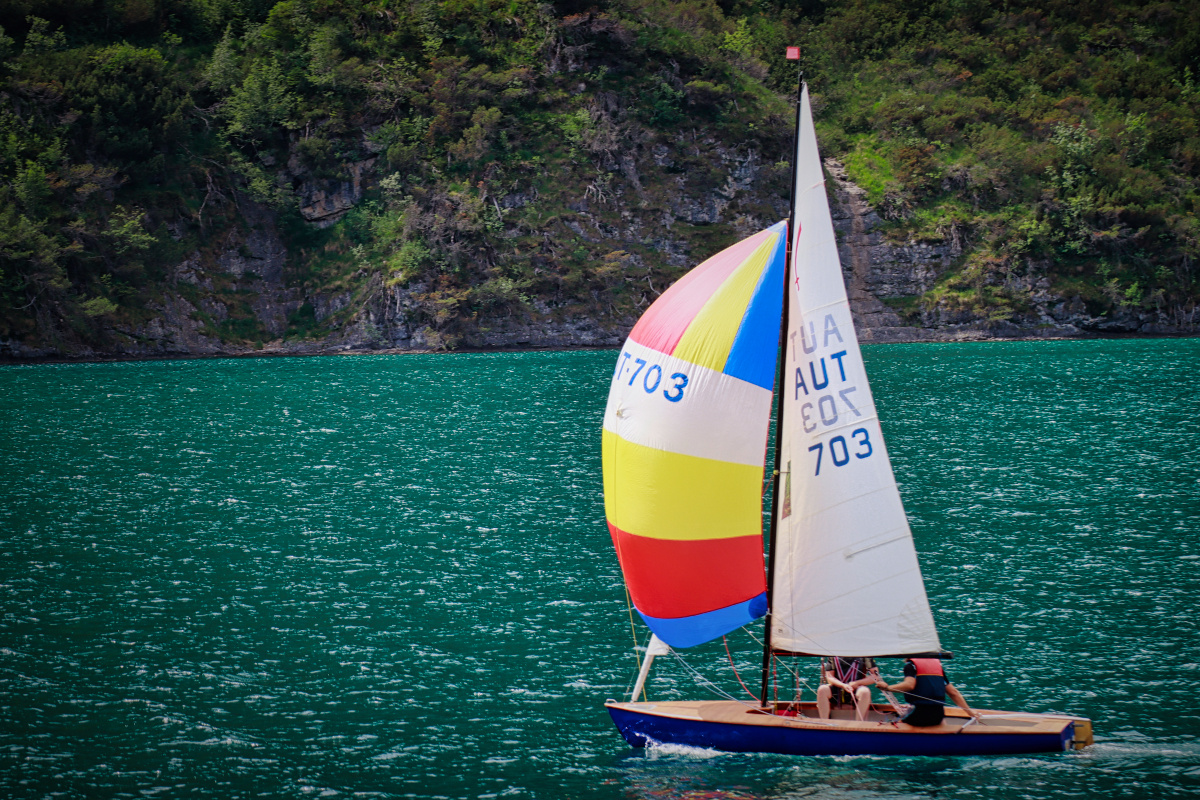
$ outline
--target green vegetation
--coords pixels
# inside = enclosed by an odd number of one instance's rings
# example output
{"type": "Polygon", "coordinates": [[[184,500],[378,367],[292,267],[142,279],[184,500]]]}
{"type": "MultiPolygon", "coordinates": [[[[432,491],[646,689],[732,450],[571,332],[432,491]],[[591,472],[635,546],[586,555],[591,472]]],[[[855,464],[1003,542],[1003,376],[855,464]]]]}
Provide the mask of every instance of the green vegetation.
{"type": "Polygon", "coordinates": [[[632,315],[696,258],[779,216],[788,178],[775,162],[788,151],[794,67],[780,57],[785,44],[800,43],[826,153],[841,158],[899,241],[954,241],[963,254],[927,294],[891,303],[910,320],[934,309],[1009,320],[1029,311],[1035,279],[1063,297],[1080,296],[1090,312],[1156,311],[1169,320],[1191,319],[1198,293],[1200,170],[1200,20],[1184,3],[859,0],[608,0],[547,4],[524,0],[283,0],[57,0],[0,6],[0,339],[62,349],[106,348],[153,317],[169,294],[187,299],[208,336],[251,345],[274,337],[254,314],[253,270],[237,278],[215,266],[231,246],[251,263],[250,230],[265,208],[288,251],[280,283],[298,291],[281,317],[287,338],[321,337],[339,325],[401,324],[433,344],[453,348],[498,316],[574,312],[609,318],[632,315]],[[730,198],[720,216],[682,213],[679,204],[724,194],[730,158],[759,161],[758,191],[730,198]],[[317,220],[313,209],[331,186],[354,205],[317,220]],[[190,258],[204,276],[181,282],[178,266],[190,258]]]}
{"type": "Polygon", "coordinates": [[[1008,318],[1029,306],[1028,278],[1045,276],[1059,296],[1079,295],[1093,312],[1158,310],[1166,319],[1187,320],[1195,309],[1200,232],[1195,213],[1200,196],[1200,96],[1192,70],[1200,55],[1200,22],[1186,4],[1114,2],[1082,5],[1057,2],[1002,4],[949,0],[931,3],[856,2],[832,5],[819,23],[804,26],[808,56],[826,107],[822,116],[832,139],[845,151],[848,176],[865,187],[898,239],[953,239],[966,245],[964,258],[920,303],[926,309],[968,310],[982,318],[1008,318]]]}

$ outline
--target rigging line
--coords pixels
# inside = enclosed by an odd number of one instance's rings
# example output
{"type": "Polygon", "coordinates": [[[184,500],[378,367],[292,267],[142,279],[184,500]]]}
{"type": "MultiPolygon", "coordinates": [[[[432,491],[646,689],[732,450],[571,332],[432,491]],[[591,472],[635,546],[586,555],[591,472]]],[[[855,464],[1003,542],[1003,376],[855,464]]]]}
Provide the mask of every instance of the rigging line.
{"type": "MultiPolygon", "coordinates": [[[[785,661],[783,668],[791,673],[795,677],[797,686],[802,686],[815,695],[816,691],[808,681],[800,676],[800,671],[796,668],[789,666],[785,661]]],[[[799,697],[799,691],[797,693],[799,697]]]]}
{"type": "MultiPolygon", "coordinates": [[[[810,691],[816,694],[816,690],[805,680],[799,678],[799,669],[791,666],[787,662],[783,662],[783,668],[792,671],[796,675],[798,680],[810,691]]],[[[817,643],[815,639],[805,634],[799,634],[804,636],[814,643],[817,643]]],[[[747,629],[747,631],[752,639],[755,639],[756,643],[758,640],[754,636],[752,632],[747,629]]],[[[823,662],[825,657],[824,656],[820,656],[821,661],[823,662]]],[[[943,701],[943,705],[949,706],[951,704],[948,704],[943,701]]],[[[893,707],[897,707],[896,703],[892,702],[893,707]]],[[[779,659],[772,659],[778,663],[779,659]]],[[[875,659],[871,658],[872,665],[875,659]]],[[[878,670],[877,666],[873,668],[877,671],[878,670]]],[[[887,696],[887,691],[883,693],[887,696]]],[[[889,702],[891,702],[890,695],[889,697],[889,702]]],[[[760,641],[759,644],[763,644],[760,641]]],[[[791,628],[790,624],[788,627],[791,628]]],[[[791,630],[795,630],[794,628],[791,630]]]]}
{"type": "MultiPolygon", "coordinates": [[[[639,645],[636,633],[636,629],[633,616],[633,608],[631,600],[631,595],[626,585],[624,592],[627,604],[627,609],[630,623],[631,634],[633,641],[635,655],[639,645]]],[[[640,668],[640,656],[639,658],[639,670],[640,668]]]]}
{"type": "MultiPolygon", "coordinates": [[[[638,673],[640,674],[642,663],[642,658],[639,654],[639,647],[633,615],[633,607],[631,601],[631,597],[627,584],[625,587],[625,594],[630,623],[631,633],[634,647],[633,652],[637,665],[638,673]]],[[[649,701],[644,683],[642,687],[643,701],[649,701]]]]}
{"type": "MultiPolygon", "coordinates": [[[[732,696],[723,690],[686,662],[679,653],[671,648],[670,652],[687,672],[691,673],[694,681],[698,684],[706,687],[713,693],[747,709],[757,712],[762,711],[758,704],[751,704],[732,696]]],[[[827,725],[833,725],[833,722],[803,716],[804,724],[827,725]]],[[[805,686],[809,685],[804,680],[805,686]]]]}
{"type": "Polygon", "coordinates": [[[697,670],[692,667],[672,648],[670,651],[684,668],[692,675],[694,682],[708,689],[715,694],[728,700],[744,705],[748,705],[729,694],[719,687],[697,670]]]}
{"type": "MultiPolygon", "coordinates": [[[[624,577],[624,565],[619,536],[614,536],[613,538],[618,557],[619,566],[622,572],[622,580],[630,624],[630,628],[634,647],[633,652],[637,666],[637,670],[640,675],[642,664],[642,658],[639,654],[638,648],[639,646],[636,631],[636,626],[633,615],[633,607],[628,584],[624,577]]],[[[649,701],[644,683],[642,689],[643,701],[649,701]]],[[[615,473],[616,469],[615,461],[618,451],[614,448],[613,457],[614,462],[613,467],[615,473]]],[[[614,480],[613,485],[614,492],[617,485],[614,480]]],[[[617,409],[618,417],[620,409],[617,409]]],[[[614,435],[618,432],[614,429],[614,435]]],[[[649,646],[647,644],[647,654],[649,646]]]]}
{"type": "MultiPolygon", "coordinates": [[[[748,625],[741,628],[758,646],[762,647],[764,646],[764,642],[754,635],[754,634],[748,625]]],[[[785,663],[783,668],[793,673],[799,682],[804,683],[805,686],[811,690],[811,686],[805,681],[799,677],[799,670],[792,667],[785,663]]]]}
{"type": "MultiPolygon", "coordinates": [[[[832,652],[829,648],[824,647],[823,645],[810,635],[802,632],[792,626],[785,621],[780,620],[780,622],[791,631],[795,635],[804,637],[814,644],[818,645],[819,648],[832,652]]],[[[752,632],[747,631],[753,640],[754,639],[758,644],[766,646],[761,642],[755,638],[752,632]]],[[[815,656],[819,658],[823,658],[826,656],[815,656]]]]}
{"type": "Polygon", "coordinates": [[[880,689],[879,691],[881,692],[893,710],[898,716],[903,717],[904,715],[904,711],[894,695],[890,690],[880,689]]]}
{"type": "Polygon", "coordinates": [[[732,657],[726,636],[722,636],[723,641],[731,668],[740,685],[750,696],[756,700],[758,700],[758,696],[751,692],[744,682],[742,681],[732,657]]]}
{"type": "MultiPolygon", "coordinates": [[[[793,674],[796,678],[798,683],[803,685],[807,689],[815,695],[816,691],[808,681],[800,677],[800,672],[798,668],[792,666],[786,662],[783,662],[783,668],[793,674]]],[[[752,640],[760,646],[764,646],[763,641],[757,638],[747,625],[743,628],[752,640]]]]}
{"type": "Polygon", "coordinates": [[[689,664],[673,647],[669,652],[671,653],[684,669],[692,675],[694,682],[707,688],[713,693],[744,707],[757,710],[758,706],[749,704],[731,695],[722,689],[689,664]]]}
{"type": "MultiPolygon", "coordinates": [[[[687,663],[673,648],[671,653],[687,671],[693,675],[693,679],[699,684],[704,686],[714,693],[749,710],[760,712],[761,708],[758,704],[753,705],[734,697],[715,685],[687,663]]],[[[832,725],[831,722],[805,717],[803,721],[807,724],[832,725]]]]}

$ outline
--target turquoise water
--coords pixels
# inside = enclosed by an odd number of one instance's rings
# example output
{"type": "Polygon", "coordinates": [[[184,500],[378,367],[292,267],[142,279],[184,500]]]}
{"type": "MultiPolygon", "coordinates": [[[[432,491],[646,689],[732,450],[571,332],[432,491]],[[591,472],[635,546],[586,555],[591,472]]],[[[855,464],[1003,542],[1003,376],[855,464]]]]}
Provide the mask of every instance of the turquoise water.
{"type": "MultiPolygon", "coordinates": [[[[627,693],[636,669],[624,595],[604,523],[599,471],[599,424],[615,351],[186,361],[0,367],[0,791],[2,797],[800,798],[982,798],[1179,797],[1200,795],[1200,715],[1192,698],[1200,681],[1200,424],[1197,420],[1198,339],[873,346],[866,348],[868,367],[944,645],[956,653],[950,674],[975,706],[1072,712],[1096,719],[1097,745],[1083,753],[1009,758],[794,758],[626,748],[600,704],[627,693]]],[[[661,698],[704,697],[682,666],[661,658],[648,690],[661,698]]],[[[740,692],[720,642],[686,651],[684,658],[731,692],[740,692]]],[[[747,633],[731,639],[735,664],[753,678],[759,654],[747,633]]]]}

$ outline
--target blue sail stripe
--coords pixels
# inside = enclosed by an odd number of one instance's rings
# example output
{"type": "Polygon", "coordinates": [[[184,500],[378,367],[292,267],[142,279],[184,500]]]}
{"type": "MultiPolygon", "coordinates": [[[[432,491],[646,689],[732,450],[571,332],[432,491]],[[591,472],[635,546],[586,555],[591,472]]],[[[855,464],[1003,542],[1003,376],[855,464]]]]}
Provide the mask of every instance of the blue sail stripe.
{"type": "Polygon", "coordinates": [[[724,373],[769,390],[773,388],[776,372],[776,362],[783,301],[783,276],[786,248],[786,221],[773,225],[769,230],[777,235],[775,244],[749,303],[725,363],[724,373]]]}
{"type": "Polygon", "coordinates": [[[687,648],[715,639],[741,627],[765,615],[767,610],[766,592],[763,592],[747,601],[701,614],[678,618],[659,618],[651,617],[639,611],[640,615],[652,631],[663,641],[672,647],[687,648]]]}

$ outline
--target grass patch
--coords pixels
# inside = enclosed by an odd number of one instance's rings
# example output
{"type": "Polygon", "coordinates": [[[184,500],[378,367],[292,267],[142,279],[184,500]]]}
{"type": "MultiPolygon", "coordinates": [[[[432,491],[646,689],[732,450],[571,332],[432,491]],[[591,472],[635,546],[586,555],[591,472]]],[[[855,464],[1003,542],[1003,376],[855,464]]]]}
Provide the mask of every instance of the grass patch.
{"type": "Polygon", "coordinates": [[[890,298],[882,298],[883,304],[895,311],[900,318],[905,324],[914,325],[920,324],[923,298],[921,295],[914,295],[890,298]]]}
{"type": "Polygon", "coordinates": [[[873,137],[861,136],[856,138],[853,148],[845,156],[843,162],[847,175],[851,181],[866,191],[868,202],[873,206],[879,206],[887,192],[895,189],[898,185],[896,177],[888,160],[878,147],[873,137]]]}

